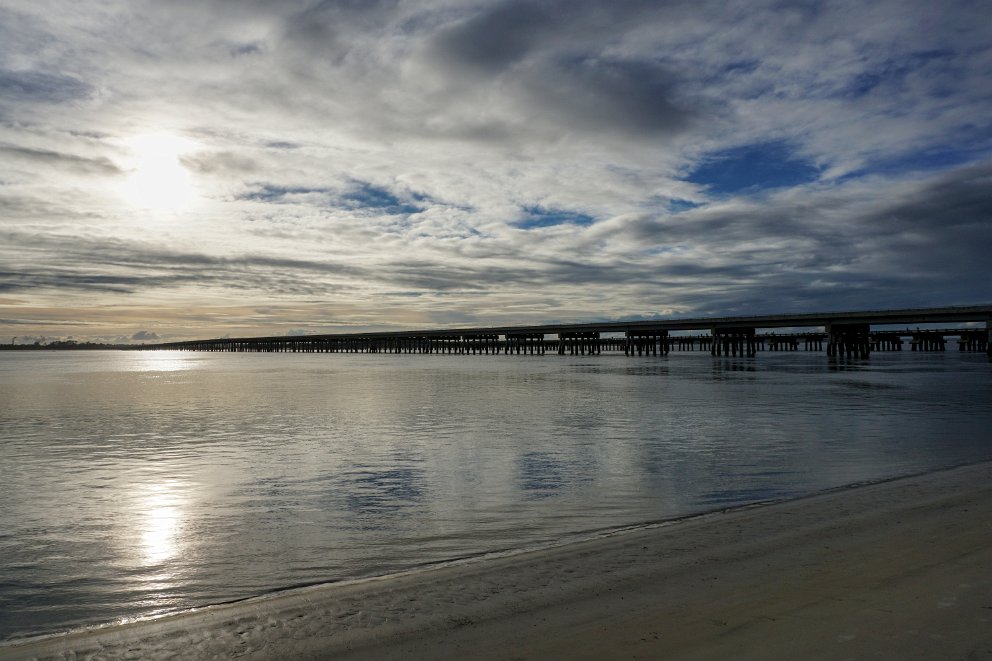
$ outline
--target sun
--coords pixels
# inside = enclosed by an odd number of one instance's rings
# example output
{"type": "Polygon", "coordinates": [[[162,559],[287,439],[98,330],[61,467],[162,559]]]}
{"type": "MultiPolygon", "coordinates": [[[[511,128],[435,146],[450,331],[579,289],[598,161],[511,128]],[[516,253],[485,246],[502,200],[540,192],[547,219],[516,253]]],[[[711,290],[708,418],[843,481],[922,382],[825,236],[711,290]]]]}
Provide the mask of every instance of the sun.
{"type": "Polygon", "coordinates": [[[133,137],[124,142],[131,156],[126,168],[128,173],[122,187],[122,195],[133,206],[151,211],[178,212],[191,208],[199,198],[190,172],[181,161],[182,156],[196,150],[198,145],[189,139],[169,134],[147,134],[133,137]]]}

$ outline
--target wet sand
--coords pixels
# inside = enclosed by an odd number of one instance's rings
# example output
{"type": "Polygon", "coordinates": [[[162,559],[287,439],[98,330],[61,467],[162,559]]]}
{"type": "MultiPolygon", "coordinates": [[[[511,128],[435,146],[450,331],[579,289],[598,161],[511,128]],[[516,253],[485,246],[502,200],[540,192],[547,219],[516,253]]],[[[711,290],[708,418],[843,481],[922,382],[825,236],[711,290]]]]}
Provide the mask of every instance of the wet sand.
{"type": "Polygon", "coordinates": [[[318,586],[148,621],[108,627],[0,646],[0,658],[207,658],[235,656],[262,659],[313,658],[376,659],[480,658],[485,659],[761,658],[765,659],[992,658],[992,462],[834,491],[797,500],[720,512],[552,548],[345,584],[318,586]]]}

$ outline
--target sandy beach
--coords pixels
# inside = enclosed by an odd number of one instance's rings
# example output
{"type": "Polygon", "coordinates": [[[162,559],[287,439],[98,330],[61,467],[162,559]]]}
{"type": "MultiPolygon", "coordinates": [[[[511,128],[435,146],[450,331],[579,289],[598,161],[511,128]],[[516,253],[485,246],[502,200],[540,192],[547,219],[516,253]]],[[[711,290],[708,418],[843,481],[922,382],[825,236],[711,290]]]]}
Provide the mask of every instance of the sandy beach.
{"type": "Polygon", "coordinates": [[[548,549],[476,560],[370,580],[312,587],[152,620],[112,626],[0,646],[0,658],[276,658],[412,659],[457,658],[507,659],[586,658],[822,658],[827,659],[924,658],[992,658],[992,462],[874,484],[845,488],[800,499],[714,513],[615,533],[548,549]]]}

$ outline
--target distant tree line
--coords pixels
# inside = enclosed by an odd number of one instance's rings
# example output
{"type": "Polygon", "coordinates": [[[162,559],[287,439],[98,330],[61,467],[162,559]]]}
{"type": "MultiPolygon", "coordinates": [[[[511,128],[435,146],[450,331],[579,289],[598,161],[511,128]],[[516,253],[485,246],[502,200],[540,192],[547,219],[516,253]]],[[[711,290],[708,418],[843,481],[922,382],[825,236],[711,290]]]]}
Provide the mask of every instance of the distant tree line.
{"type": "Polygon", "coordinates": [[[0,344],[0,350],[103,350],[126,349],[136,349],[142,345],[122,344],[112,344],[92,342],[81,342],[74,340],[57,340],[43,344],[39,341],[36,341],[32,344],[0,344]]]}

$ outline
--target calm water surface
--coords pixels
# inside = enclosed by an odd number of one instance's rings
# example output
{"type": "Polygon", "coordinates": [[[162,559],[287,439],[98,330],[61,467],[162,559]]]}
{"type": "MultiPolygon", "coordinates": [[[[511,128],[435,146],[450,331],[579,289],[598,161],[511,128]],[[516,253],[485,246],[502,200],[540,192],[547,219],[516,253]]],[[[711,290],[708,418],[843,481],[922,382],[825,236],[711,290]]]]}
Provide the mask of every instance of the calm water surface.
{"type": "Polygon", "coordinates": [[[821,353],[763,353],[753,359],[713,358],[707,354],[675,353],[666,357],[489,357],[128,352],[0,352],[0,639],[156,614],[256,595],[290,586],[372,575],[489,551],[530,546],[586,532],[992,458],[992,366],[983,354],[874,354],[870,361],[831,365],[821,353]]]}

